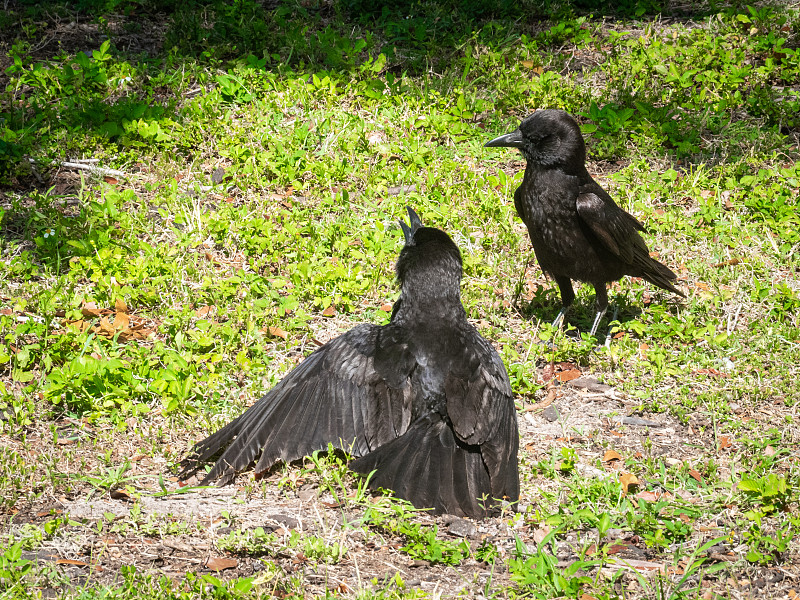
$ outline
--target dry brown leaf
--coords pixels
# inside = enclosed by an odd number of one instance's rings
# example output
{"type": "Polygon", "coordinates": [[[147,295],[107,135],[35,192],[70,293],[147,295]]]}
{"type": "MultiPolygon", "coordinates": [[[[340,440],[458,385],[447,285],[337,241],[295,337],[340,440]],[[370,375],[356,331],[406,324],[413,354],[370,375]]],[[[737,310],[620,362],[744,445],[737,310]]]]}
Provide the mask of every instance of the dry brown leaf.
{"type": "Polygon", "coordinates": [[[11,309],[3,308],[5,309],[0,309],[0,315],[5,316],[9,316],[13,314],[13,312],[11,309]]]}
{"type": "Polygon", "coordinates": [[[770,445],[768,445],[764,450],[764,455],[768,457],[773,457],[776,453],[776,451],[774,447],[770,445]]]}
{"type": "Polygon", "coordinates": [[[271,336],[275,337],[279,337],[285,340],[288,338],[287,332],[276,326],[268,326],[265,331],[271,336]]]}
{"type": "Polygon", "coordinates": [[[379,309],[385,312],[391,312],[393,308],[393,305],[389,303],[384,303],[379,309]]]}
{"type": "Polygon", "coordinates": [[[628,473],[620,473],[619,478],[621,484],[623,488],[624,493],[628,494],[631,488],[639,485],[638,479],[635,475],[628,473]]]}
{"type": "Polygon", "coordinates": [[[114,178],[113,176],[107,175],[103,178],[106,183],[107,183],[111,185],[116,185],[119,183],[118,179],[114,178]]]}
{"type": "Polygon", "coordinates": [[[115,302],[115,311],[118,313],[126,313],[126,314],[130,312],[128,307],[125,301],[121,298],[117,298],[115,302]]]}
{"type": "Polygon", "coordinates": [[[617,452],[613,450],[607,450],[604,454],[603,458],[603,462],[609,462],[613,461],[622,460],[622,456],[617,452]]]}
{"type": "Polygon", "coordinates": [[[535,543],[540,544],[550,532],[551,528],[545,525],[540,528],[535,529],[533,533],[533,539],[535,543]]]}
{"type": "Polygon", "coordinates": [[[703,478],[701,474],[697,471],[691,468],[688,472],[690,476],[696,480],[697,481],[702,483],[703,482],[703,478]]]}
{"type": "Polygon", "coordinates": [[[732,259],[711,265],[713,266],[711,267],[718,268],[726,266],[733,266],[737,265],[741,262],[740,259],[736,258],[732,258],[732,259]]]}
{"type": "Polygon", "coordinates": [[[334,306],[332,305],[328,306],[324,311],[323,309],[322,315],[327,317],[331,317],[336,315],[336,311],[334,306]]]}
{"type": "Polygon", "coordinates": [[[220,557],[210,557],[206,562],[205,567],[211,570],[220,571],[231,568],[234,568],[238,566],[238,560],[220,557]]]}
{"type": "Polygon", "coordinates": [[[73,321],[68,321],[65,325],[69,328],[75,329],[82,333],[88,328],[91,327],[91,324],[83,320],[79,320],[73,321]]]}
{"type": "Polygon", "coordinates": [[[657,493],[652,491],[643,491],[635,496],[637,499],[641,499],[649,502],[653,502],[657,501],[658,497],[657,493]]]}
{"type": "Polygon", "coordinates": [[[89,302],[82,305],[81,311],[82,315],[86,317],[98,317],[101,313],[97,306],[95,302],[89,302]]]}
{"type": "Polygon", "coordinates": [[[556,377],[559,381],[563,383],[579,378],[582,374],[580,370],[576,369],[569,369],[571,370],[563,371],[559,372],[556,377]]]}
{"type": "Polygon", "coordinates": [[[597,600],[597,598],[591,595],[585,593],[580,596],[580,600],[597,600]]]}
{"type": "Polygon", "coordinates": [[[89,563],[83,561],[70,559],[56,559],[56,564],[66,565],[79,566],[88,566],[89,563]]]}
{"type": "Polygon", "coordinates": [[[203,318],[209,314],[215,307],[214,305],[206,305],[197,309],[195,312],[196,317],[203,318]]]}
{"type": "Polygon", "coordinates": [[[728,448],[732,446],[731,439],[727,436],[720,436],[718,440],[718,446],[719,450],[723,450],[728,448]]]}
{"type": "Polygon", "coordinates": [[[116,332],[115,328],[110,322],[108,316],[103,316],[99,325],[95,327],[95,332],[109,337],[113,337],[116,332]]]}
{"type": "Polygon", "coordinates": [[[130,325],[130,320],[128,316],[125,312],[118,312],[115,314],[114,325],[115,329],[123,331],[129,329],[130,325]]]}

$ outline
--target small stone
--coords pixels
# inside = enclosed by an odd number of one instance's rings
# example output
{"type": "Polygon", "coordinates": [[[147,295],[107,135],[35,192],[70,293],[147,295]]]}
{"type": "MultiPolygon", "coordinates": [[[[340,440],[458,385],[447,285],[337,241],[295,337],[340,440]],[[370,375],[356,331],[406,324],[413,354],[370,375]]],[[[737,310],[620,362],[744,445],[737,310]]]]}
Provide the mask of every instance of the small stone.
{"type": "Polygon", "coordinates": [[[273,520],[283,525],[288,529],[296,529],[299,525],[299,521],[295,518],[288,515],[282,514],[273,514],[268,516],[265,518],[273,520]]]}
{"type": "Polygon", "coordinates": [[[211,180],[214,185],[220,184],[223,180],[225,176],[225,169],[219,166],[212,174],[211,180]]]}
{"type": "Polygon", "coordinates": [[[413,560],[409,565],[409,567],[416,568],[426,567],[429,565],[428,561],[422,560],[413,560]]]}
{"type": "Polygon", "coordinates": [[[387,194],[390,196],[399,195],[412,192],[415,192],[417,188],[415,184],[409,185],[404,185],[389,187],[387,190],[387,194]]]}
{"type": "Polygon", "coordinates": [[[477,532],[476,527],[472,522],[464,519],[457,519],[452,521],[448,527],[448,532],[454,536],[463,537],[474,538],[477,532]]]}
{"type": "Polygon", "coordinates": [[[298,492],[298,498],[303,502],[307,502],[316,498],[317,494],[315,489],[303,489],[298,492]]]}
{"type": "Polygon", "coordinates": [[[588,376],[583,376],[567,382],[570,386],[581,389],[585,389],[589,392],[598,393],[603,393],[612,389],[612,387],[599,381],[598,379],[588,376]]]}
{"type": "Polygon", "coordinates": [[[559,412],[555,406],[551,404],[551,405],[545,408],[542,413],[543,418],[550,422],[554,422],[558,420],[560,416],[559,412]]]}

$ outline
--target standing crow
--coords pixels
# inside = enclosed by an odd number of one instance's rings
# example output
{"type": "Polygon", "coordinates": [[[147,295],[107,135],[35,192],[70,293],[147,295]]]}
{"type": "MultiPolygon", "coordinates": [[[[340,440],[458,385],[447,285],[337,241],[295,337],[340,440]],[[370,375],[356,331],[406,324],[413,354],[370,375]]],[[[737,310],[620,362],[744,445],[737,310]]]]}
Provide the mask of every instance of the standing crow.
{"type": "Polygon", "coordinates": [[[261,455],[254,469],[259,476],[280,460],[291,461],[327,448],[329,443],[358,457],[349,466],[361,474],[376,470],[369,485],[391,489],[420,508],[474,517],[485,515],[487,509],[503,498],[516,504],[519,493],[517,454],[519,437],[511,386],[498,352],[468,323],[460,298],[461,256],[456,244],[441,229],[423,227],[417,214],[409,207],[410,226],[401,221],[406,242],[395,267],[401,290],[388,325],[361,324],[317,349],[242,415],[194,447],[191,455],[183,461],[182,479],[194,474],[205,461],[224,450],[202,483],[220,479],[223,484],[261,455]]]}
{"type": "Polygon", "coordinates": [[[637,219],[617,206],[608,193],[596,183],[585,168],[585,145],[577,122],[566,112],[559,110],[538,110],[523,120],[517,130],[489,141],[485,147],[518,147],[527,161],[523,182],[515,193],[515,208],[527,227],[536,256],[543,270],[555,279],[561,292],[562,307],[552,326],[559,327],[574,298],[571,279],[590,283],[595,287],[597,312],[591,331],[593,336],[608,306],[606,283],[618,280],[625,275],[639,277],[683,297],[685,295],[671,284],[676,278],[675,273],[666,266],[650,257],[647,247],[639,232],[645,229],[637,219]]]}

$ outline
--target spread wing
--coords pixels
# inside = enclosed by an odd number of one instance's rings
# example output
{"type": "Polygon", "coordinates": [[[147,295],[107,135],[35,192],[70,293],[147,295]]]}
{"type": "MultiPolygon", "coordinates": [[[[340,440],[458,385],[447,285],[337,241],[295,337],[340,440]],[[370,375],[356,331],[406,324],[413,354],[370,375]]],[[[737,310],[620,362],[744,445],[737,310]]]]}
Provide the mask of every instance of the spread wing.
{"type": "Polygon", "coordinates": [[[642,224],[634,217],[616,205],[603,189],[592,189],[587,186],[582,186],[576,201],[577,213],[609,251],[625,263],[633,265],[637,256],[642,253],[649,258],[649,254],[646,245],[638,232],[644,230],[642,224]]]}
{"type": "Polygon", "coordinates": [[[327,448],[329,444],[360,456],[402,435],[410,424],[413,393],[408,380],[416,362],[392,326],[383,327],[368,324],[358,326],[316,350],[243,414],[195,446],[191,454],[182,464],[181,479],[197,471],[202,463],[225,450],[202,482],[221,479],[223,483],[230,481],[238,471],[247,467],[257,459],[256,474],[265,471],[279,460],[291,461],[327,448]],[[391,352],[381,352],[381,347],[391,347],[391,352]]]}
{"type": "Polygon", "coordinates": [[[515,502],[519,495],[519,484],[517,458],[519,439],[517,419],[510,382],[501,359],[490,343],[480,336],[475,329],[463,332],[462,346],[465,350],[460,366],[452,369],[445,381],[445,391],[448,417],[459,440],[465,444],[479,448],[491,482],[491,497],[496,498],[507,498],[515,502]]]}

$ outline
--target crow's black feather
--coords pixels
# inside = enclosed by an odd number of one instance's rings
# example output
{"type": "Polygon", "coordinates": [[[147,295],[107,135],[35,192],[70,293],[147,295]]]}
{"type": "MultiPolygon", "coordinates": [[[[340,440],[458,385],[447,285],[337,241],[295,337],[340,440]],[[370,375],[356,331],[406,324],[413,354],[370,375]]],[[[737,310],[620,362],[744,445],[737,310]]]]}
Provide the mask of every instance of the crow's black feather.
{"type": "Polygon", "coordinates": [[[410,225],[402,224],[406,242],[395,267],[402,290],[388,326],[360,325],[320,347],[243,414],[195,446],[182,465],[181,479],[192,475],[207,461],[222,452],[203,482],[230,481],[237,472],[256,462],[256,473],[263,473],[280,460],[291,461],[327,448],[329,443],[358,457],[350,466],[358,472],[375,472],[370,485],[389,488],[418,507],[473,517],[482,516],[502,498],[516,504],[519,494],[517,455],[519,437],[511,388],[503,363],[491,345],[468,323],[460,298],[461,254],[451,238],[438,229],[423,227],[418,217],[409,209],[410,225]]]}
{"type": "Polygon", "coordinates": [[[619,207],[605,190],[595,182],[585,167],[585,145],[577,122],[562,110],[538,110],[523,120],[517,130],[491,140],[486,147],[518,147],[527,162],[523,182],[515,193],[515,208],[526,226],[538,261],[543,270],[554,278],[560,289],[563,306],[561,316],[574,300],[571,279],[591,283],[595,288],[598,315],[592,333],[608,305],[606,284],[627,275],[640,277],[666,290],[684,296],[673,284],[677,276],[668,267],[650,257],[647,247],[640,234],[645,229],[637,219],[619,207]]]}

